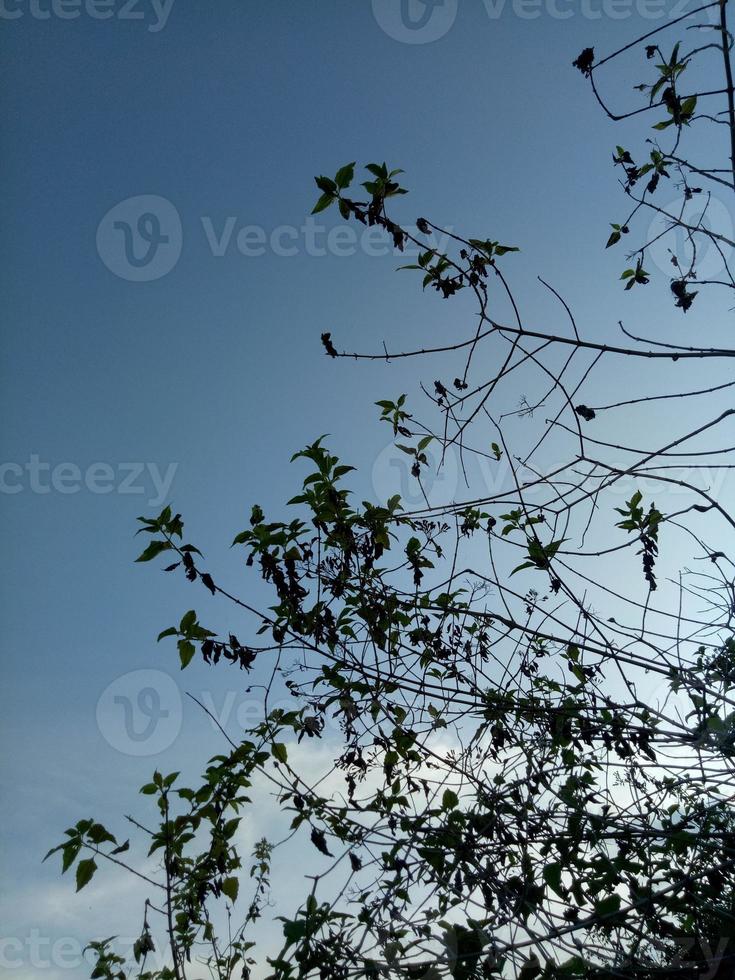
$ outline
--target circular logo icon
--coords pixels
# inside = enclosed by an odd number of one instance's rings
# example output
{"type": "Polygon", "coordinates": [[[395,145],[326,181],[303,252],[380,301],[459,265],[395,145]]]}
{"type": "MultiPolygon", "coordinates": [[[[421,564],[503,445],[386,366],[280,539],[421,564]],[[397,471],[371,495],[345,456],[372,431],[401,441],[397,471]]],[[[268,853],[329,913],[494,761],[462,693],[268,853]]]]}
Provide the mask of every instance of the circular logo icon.
{"type": "MultiPolygon", "coordinates": [[[[647,239],[652,243],[646,251],[652,262],[659,270],[672,277],[688,271],[694,257],[697,280],[711,280],[721,273],[732,254],[732,248],[726,242],[709,239],[706,233],[713,232],[730,240],[734,237],[735,223],[732,212],[722,200],[711,195],[698,194],[687,200],[681,196],[664,207],[667,214],[682,220],[687,225],[694,228],[700,227],[703,232],[693,234],[685,228],[676,226],[669,216],[656,212],[649,227],[647,239]],[[678,267],[672,263],[672,255],[678,260],[678,267]]],[[[696,279],[691,286],[696,287],[696,279]]]]}
{"type": "Polygon", "coordinates": [[[104,217],[98,226],[96,240],[98,255],[113,274],[128,281],[147,282],[162,278],[175,267],[180,257],[183,243],[183,233],[181,219],[174,205],[163,197],[152,195],[141,195],[124,200],[111,209],[104,217]]]}
{"type": "Polygon", "coordinates": [[[457,14],[458,0],[372,0],[372,9],[376,22],[387,35],[397,41],[409,44],[424,44],[433,42],[444,36],[452,27],[457,14]]]}
{"type": "Polygon", "coordinates": [[[179,687],[170,675],[158,670],[142,669],[127,673],[110,683],[97,701],[96,718],[99,731],[110,746],[123,754],[133,756],[151,756],[165,751],[174,741],[180,732],[182,721],[182,701],[179,687]]]}
{"type": "Polygon", "coordinates": [[[372,471],[372,485],[378,503],[385,504],[394,494],[399,494],[404,508],[408,510],[427,508],[442,506],[453,502],[457,491],[459,470],[456,453],[453,447],[449,447],[442,462],[440,448],[434,448],[430,445],[424,452],[428,463],[421,465],[420,480],[412,474],[413,457],[405,453],[391,442],[380,453],[376,459],[372,471]]]}

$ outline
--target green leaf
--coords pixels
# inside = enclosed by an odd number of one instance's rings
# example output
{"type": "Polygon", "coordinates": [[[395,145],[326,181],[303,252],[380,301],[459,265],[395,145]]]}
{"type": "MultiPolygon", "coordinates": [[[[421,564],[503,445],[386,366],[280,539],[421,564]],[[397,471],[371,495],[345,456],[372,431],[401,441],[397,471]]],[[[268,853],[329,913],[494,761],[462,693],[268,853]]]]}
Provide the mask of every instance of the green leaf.
{"type": "Polygon", "coordinates": [[[94,823],[87,833],[88,837],[94,844],[99,845],[106,842],[117,844],[115,837],[102,825],[98,823],[94,823]]]}
{"type": "Polygon", "coordinates": [[[614,914],[619,911],[621,903],[621,899],[619,895],[613,894],[596,903],[594,909],[596,915],[600,917],[606,917],[614,914]]]}
{"type": "Polygon", "coordinates": [[[47,852],[42,860],[42,863],[46,861],[50,856],[62,849],[65,846],[62,844],[52,848],[47,852]]]}
{"type": "Polygon", "coordinates": [[[158,636],[157,641],[159,642],[164,638],[169,637],[167,636],[177,635],[178,631],[175,627],[171,627],[161,632],[158,636]]]}
{"type": "Polygon", "coordinates": [[[180,640],[178,644],[178,648],[182,670],[186,668],[194,657],[196,651],[194,644],[187,640],[180,640]]]}
{"type": "Polygon", "coordinates": [[[314,178],[317,186],[324,194],[330,194],[334,196],[336,194],[337,188],[335,181],[324,176],[314,178]]]}
{"type": "Polygon", "coordinates": [[[236,877],[229,877],[223,880],[221,887],[223,894],[230,899],[233,904],[236,902],[239,891],[239,879],[236,877]]]}
{"type": "Polygon", "coordinates": [[[525,562],[515,567],[511,572],[510,577],[520,571],[530,568],[538,568],[535,562],[525,562]]]}
{"type": "Polygon", "coordinates": [[[686,117],[688,119],[693,115],[697,102],[697,96],[693,95],[684,100],[681,106],[681,113],[682,117],[686,117]]]}
{"type": "Polygon", "coordinates": [[[84,888],[91,880],[98,867],[92,858],[80,861],[77,867],[76,874],[76,891],[78,892],[84,888]]]}
{"type": "Polygon", "coordinates": [[[442,798],[442,810],[451,810],[457,807],[459,800],[458,795],[452,790],[448,789],[444,791],[442,798]]]}
{"type": "Polygon", "coordinates": [[[150,542],[146,549],[143,552],[136,560],[136,562],[146,562],[152,560],[160,554],[171,549],[172,545],[167,541],[155,540],[150,542]]]}
{"type": "Polygon", "coordinates": [[[283,928],[284,936],[288,945],[296,944],[305,934],[307,925],[305,921],[297,920],[290,921],[280,917],[284,923],[283,928]]]}
{"type": "Polygon", "coordinates": [[[285,744],[281,743],[274,743],[272,745],[272,756],[282,763],[286,765],[288,757],[287,748],[285,744]]]}
{"type": "Polygon", "coordinates": [[[196,623],[196,614],[195,610],[189,610],[182,618],[180,624],[179,631],[184,634],[187,634],[196,623]]]}
{"type": "Polygon", "coordinates": [[[335,177],[336,184],[340,189],[344,189],[348,187],[354,178],[355,161],[339,169],[335,177]]]}
{"type": "Polygon", "coordinates": [[[557,969],[558,973],[563,976],[584,976],[587,972],[587,965],[583,959],[578,956],[573,956],[560,965],[557,969]]]}
{"type": "Polygon", "coordinates": [[[546,866],[543,872],[543,876],[545,881],[550,888],[559,895],[563,897],[564,891],[561,884],[562,874],[562,868],[560,863],[556,862],[546,866]]]}
{"type": "Polygon", "coordinates": [[[328,193],[324,193],[318,200],[311,213],[312,214],[320,213],[330,206],[335,201],[335,195],[328,193]]]}
{"type": "Polygon", "coordinates": [[[62,873],[64,873],[70,868],[77,856],[81,848],[81,844],[77,842],[71,842],[62,848],[62,873]]]}

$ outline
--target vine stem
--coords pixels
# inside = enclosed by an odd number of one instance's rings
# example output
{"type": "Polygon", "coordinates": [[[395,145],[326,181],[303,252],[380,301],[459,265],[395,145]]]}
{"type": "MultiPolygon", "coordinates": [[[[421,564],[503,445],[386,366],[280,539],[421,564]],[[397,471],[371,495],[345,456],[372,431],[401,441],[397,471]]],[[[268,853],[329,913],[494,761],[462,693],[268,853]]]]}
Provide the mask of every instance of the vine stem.
{"type": "Polygon", "coordinates": [[[170,865],[170,829],[168,796],[164,794],[164,818],[166,829],[165,845],[166,903],[166,910],[168,930],[173,962],[173,968],[176,980],[186,980],[183,971],[183,966],[180,959],[178,947],[176,943],[173,916],[172,901],[173,901],[170,865]]]}
{"type": "Polygon", "coordinates": [[[735,191],[735,100],[733,84],[733,76],[730,52],[729,33],[727,23],[727,0],[720,0],[720,17],[721,41],[727,85],[727,94],[730,137],[730,157],[732,172],[733,188],[735,191]]]}

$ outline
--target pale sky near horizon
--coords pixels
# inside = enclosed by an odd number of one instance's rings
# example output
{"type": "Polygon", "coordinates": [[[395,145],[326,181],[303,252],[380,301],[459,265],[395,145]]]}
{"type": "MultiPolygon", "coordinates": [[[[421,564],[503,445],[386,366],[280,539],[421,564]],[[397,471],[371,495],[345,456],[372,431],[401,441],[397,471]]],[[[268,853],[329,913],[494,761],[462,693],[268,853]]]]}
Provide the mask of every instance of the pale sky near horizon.
{"type": "MultiPolygon", "coordinates": [[[[184,692],[197,693],[229,727],[248,717],[251,706],[242,677],[194,665],[182,680],[173,650],[154,639],[191,607],[215,615],[208,597],[150,566],[136,566],[135,517],[158,512],[170,500],[184,515],[191,537],[231,583],[264,594],[229,546],[255,502],[280,506],[299,485],[289,456],[320,434],[360,472],[355,478],[363,496],[384,495],[396,471],[389,430],[377,424],[373,401],[417,386],[410,367],[335,363],[324,357],[318,335],[329,329],[340,347],[368,350],[409,345],[445,329],[446,309],[434,295],[423,297],[411,273],[391,271],[404,261],[354,230],[340,235],[336,213],[307,217],[317,197],[312,175],[376,159],[404,169],[409,194],[398,206],[405,224],[425,214],[437,223],[522,248],[507,260],[531,318],[560,314],[535,278],[539,274],[562,292],[590,337],[607,330],[623,315],[649,335],[660,325],[668,282],[662,274],[645,295],[623,294],[618,278],[625,259],[603,249],[610,225],[625,209],[609,157],[615,145],[646,133],[637,122],[624,133],[604,118],[572,62],[584,46],[610,50],[688,8],[678,0],[441,0],[435,9],[406,0],[407,23],[399,0],[286,2],[109,0],[0,0],[1,104],[5,123],[2,291],[6,323],[2,386],[2,523],[9,568],[2,600],[4,652],[2,865],[5,909],[0,930],[0,969],[14,980],[80,980],[88,975],[77,954],[92,932],[113,934],[104,882],[78,897],[55,863],[39,863],[67,826],[92,813],[106,821],[135,808],[135,792],[153,769],[199,768],[221,742],[184,692]],[[171,712],[153,747],[128,737],[121,705],[134,703],[142,686],[155,688],[171,712]]],[[[677,343],[692,323],[666,317],[677,343]]]]}

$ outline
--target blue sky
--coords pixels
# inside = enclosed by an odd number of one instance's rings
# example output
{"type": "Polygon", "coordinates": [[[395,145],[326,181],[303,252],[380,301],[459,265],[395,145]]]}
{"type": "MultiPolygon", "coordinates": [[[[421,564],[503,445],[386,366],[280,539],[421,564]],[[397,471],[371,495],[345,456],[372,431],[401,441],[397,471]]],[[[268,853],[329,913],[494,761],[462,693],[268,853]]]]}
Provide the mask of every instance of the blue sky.
{"type": "MultiPolygon", "coordinates": [[[[674,5],[643,2],[492,4],[462,0],[432,14],[454,20],[442,36],[423,44],[400,23],[398,0],[291,2],[138,3],[131,20],[114,0],[110,20],[93,17],[99,6],[5,0],[1,12],[4,212],[2,282],[6,323],[2,386],[3,534],[10,572],[3,602],[5,788],[2,857],[6,882],[14,882],[3,934],[24,942],[34,928],[50,939],[85,935],[80,915],[90,910],[40,857],[68,824],[89,813],[112,815],[125,808],[151,768],[198,764],[220,745],[194,706],[183,701],[181,731],[159,755],[141,758],[120,750],[119,720],[97,721],[101,693],[130,671],[155,669],[236,714],[247,701],[241,678],[192,667],[185,684],[177,675],[174,650],[155,645],[155,636],[194,604],[205,614],[214,607],[182,581],[136,565],[135,519],[173,500],[198,544],[229,584],[262,595],[228,543],[245,526],[252,502],[279,505],[296,491],[290,454],[326,431],[337,451],[364,471],[355,479],[365,495],[385,486],[381,457],[390,433],[377,424],[372,402],[417,387],[409,367],[333,363],[323,356],[318,334],[329,329],[341,347],[370,350],[446,336],[450,314],[437,298],[421,295],[409,273],[393,274],[399,258],[352,239],[326,238],[338,221],[331,211],[304,225],[317,195],[311,177],[351,161],[384,160],[404,168],[410,193],[398,206],[406,224],[423,215],[465,232],[522,247],[509,261],[531,319],[561,315],[534,277],[540,274],[565,294],[591,338],[625,315],[650,334],[661,325],[661,280],[644,297],[623,295],[618,280],[624,256],[602,251],[609,223],[624,215],[609,156],[622,134],[603,117],[571,62],[585,45],[611,50],[670,15],[674,5]],[[170,272],[150,281],[132,281],[113,221],[132,226],[141,196],[166,220],[146,233],[168,235],[170,272]]],[[[85,970],[30,963],[27,947],[9,976],[82,977],[85,970]]],[[[686,336],[681,319],[665,318],[671,336],[686,336]]]]}

